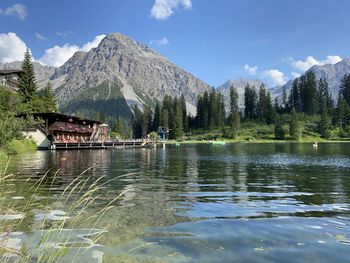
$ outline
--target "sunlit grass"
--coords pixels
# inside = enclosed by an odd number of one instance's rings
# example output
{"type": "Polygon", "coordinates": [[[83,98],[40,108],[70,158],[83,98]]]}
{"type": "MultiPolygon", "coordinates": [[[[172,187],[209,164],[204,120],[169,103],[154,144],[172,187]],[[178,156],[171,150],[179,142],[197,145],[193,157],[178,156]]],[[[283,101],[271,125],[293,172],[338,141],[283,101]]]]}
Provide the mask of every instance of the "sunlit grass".
{"type": "Polygon", "coordinates": [[[107,212],[113,208],[115,203],[126,191],[105,202],[97,212],[89,213],[93,208],[97,200],[101,197],[106,186],[112,181],[128,175],[123,175],[107,181],[104,176],[97,177],[89,176],[89,172],[92,168],[85,170],[67,185],[60,194],[53,194],[58,177],[59,171],[54,173],[48,172],[36,180],[19,178],[13,174],[7,173],[9,161],[0,170],[0,234],[0,262],[33,262],[56,262],[67,254],[69,249],[74,248],[76,252],[71,261],[77,261],[79,253],[94,246],[101,237],[108,230],[108,225],[98,229],[99,222],[107,212]],[[26,233],[39,235],[39,240],[36,245],[31,242],[18,242],[19,236],[26,233]],[[36,221],[34,209],[47,211],[38,220],[40,224],[32,228],[28,222],[36,221]],[[45,201],[37,201],[41,190],[46,188],[45,201]],[[77,235],[74,231],[83,230],[83,234],[77,235]]]}

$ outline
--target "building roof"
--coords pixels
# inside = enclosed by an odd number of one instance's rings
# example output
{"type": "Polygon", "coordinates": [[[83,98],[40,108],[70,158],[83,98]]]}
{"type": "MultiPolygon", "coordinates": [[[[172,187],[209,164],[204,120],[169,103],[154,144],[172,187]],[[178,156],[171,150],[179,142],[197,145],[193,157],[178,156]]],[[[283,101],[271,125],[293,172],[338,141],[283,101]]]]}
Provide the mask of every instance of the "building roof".
{"type": "Polygon", "coordinates": [[[24,72],[21,70],[17,69],[14,69],[10,70],[0,70],[0,75],[7,75],[17,73],[17,74],[21,74],[24,72]]]}
{"type": "Polygon", "coordinates": [[[44,113],[35,113],[31,114],[33,117],[51,120],[54,121],[58,121],[69,122],[79,124],[84,124],[91,125],[95,124],[100,125],[102,122],[96,120],[92,120],[78,117],[76,116],[68,115],[52,112],[48,112],[44,113]]]}

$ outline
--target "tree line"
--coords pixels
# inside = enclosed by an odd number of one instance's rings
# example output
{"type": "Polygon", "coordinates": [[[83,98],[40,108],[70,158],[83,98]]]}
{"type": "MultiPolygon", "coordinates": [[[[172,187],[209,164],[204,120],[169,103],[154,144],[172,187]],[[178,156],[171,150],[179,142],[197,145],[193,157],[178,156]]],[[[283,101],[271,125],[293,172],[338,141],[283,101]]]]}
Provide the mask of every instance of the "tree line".
{"type": "Polygon", "coordinates": [[[254,86],[246,85],[244,92],[244,108],[239,108],[239,98],[236,88],[232,86],[230,90],[230,95],[227,102],[222,94],[214,89],[198,96],[195,116],[189,115],[186,109],[186,105],[184,96],[172,98],[166,95],[161,105],[158,101],[153,109],[145,105],[142,112],[137,105],[133,107],[134,116],[132,122],[133,135],[137,138],[145,137],[151,132],[156,132],[159,126],[164,127],[170,132],[168,138],[179,139],[186,133],[193,130],[200,130],[209,132],[215,130],[222,130],[225,136],[225,131],[229,130],[232,138],[241,128],[241,124],[252,123],[259,125],[274,125],[275,138],[283,140],[288,132],[291,139],[297,139],[302,135],[300,119],[312,119],[316,128],[315,132],[326,138],[330,136],[331,130],[339,129],[338,136],[343,137],[350,136],[350,74],[345,75],[342,80],[336,104],[330,93],[327,81],[322,78],[318,80],[311,70],[295,80],[289,93],[284,89],[282,96],[272,101],[270,93],[263,84],[258,89],[254,86]]]}
{"type": "Polygon", "coordinates": [[[43,90],[38,90],[36,79],[34,72],[31,55],[28,49],[27,49],[24,55],[24,59],[21,68],[22,72],[19,77],[18,82],[18,93],[7,89],[4,87],[0,87],[0,147],[4,147],[13,139],[22,137],[22,129],[34,121],[29,118],[23,119],[16,117],[21,114],[27,114],[41,112],[52,112],[57,111],[57,103],[53,92],[51,83],[49,81],[43,90]]]}

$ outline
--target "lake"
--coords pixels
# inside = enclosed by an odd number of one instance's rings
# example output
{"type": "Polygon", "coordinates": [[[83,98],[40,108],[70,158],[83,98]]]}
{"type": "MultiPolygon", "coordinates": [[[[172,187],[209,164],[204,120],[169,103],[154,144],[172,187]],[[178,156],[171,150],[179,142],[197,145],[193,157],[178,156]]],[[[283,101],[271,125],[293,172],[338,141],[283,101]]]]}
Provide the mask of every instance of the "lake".
{"type": "MultiPolygon", "coordinates": [[[[52,201],[46,202],[49,193],[55,197],[81,173],[91,167],[83,176],[95,178],[102,177],[103,187],[86,215],[97,213],[111,200],[123,193],[114,203],[115,207],[110,209],[94,224],[94,229],[107,229],[98,241],[87,249],[80,250],[79,256],[74,256],[77,249],[72,246],[61,261],[70,263],[73,257],[77,262],[112,262],[348,262],[350,255],[350,143],[320,143],[316,149],[309,143],[273,143],[265,144],[237,143],[223,145],[195,144],[182,144],[178,147],[169,145],[166,149],[128,149],[61,151],[40,151],[14,157],[9,171],[16,173],[17,186],[22,182],[42,177],[48,170],[48,178],[55,177],[54,183],[41,185],[37,194],[38,206],[27,212],[31,214],[25,221],[26,225],[16,236],[18,243],[38,239],[37,227],[45,216],[48,223],[65,216],[65,207],[52,201]]],[[[73,229],[78,242],[87,242],[89,235],[82,234],[87,229],[81,228],[73,229]]],[[[23,198],[17,195],[14,200],[23,198]]]]}

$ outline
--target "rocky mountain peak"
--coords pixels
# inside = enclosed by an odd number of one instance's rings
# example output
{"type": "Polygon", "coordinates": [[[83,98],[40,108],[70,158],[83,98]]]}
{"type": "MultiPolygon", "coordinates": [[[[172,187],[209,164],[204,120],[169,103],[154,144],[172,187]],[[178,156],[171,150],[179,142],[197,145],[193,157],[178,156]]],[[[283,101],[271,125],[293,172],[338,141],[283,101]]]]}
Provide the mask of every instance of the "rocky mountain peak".
{"type": "Polygon", "coordinates": [[[62,66],[56,70],[52,77],[60,107],[65,111],[71,113],[81,110],[81,105],[86,105],[82,100],[89,101],[90,100],[98,104],[114,103],[112,99],[124,99],[126,103],[129,107],[136,104],[142,108],[143,103],[153,107],[156,101],[161,101],[166,94],[173,97],[184,95],[187,102],[190,112],[194,113],[197,97],[197,95],[211,89],[211,87],[197,78],[178,67],[167,59],[146,45],[140,43],[127,36],[117,33],[113,33],[107,35],[100,43],[98,47],[92,49],[88,52],[77,52],[62,66]]]}

